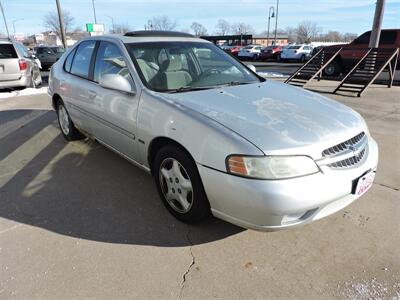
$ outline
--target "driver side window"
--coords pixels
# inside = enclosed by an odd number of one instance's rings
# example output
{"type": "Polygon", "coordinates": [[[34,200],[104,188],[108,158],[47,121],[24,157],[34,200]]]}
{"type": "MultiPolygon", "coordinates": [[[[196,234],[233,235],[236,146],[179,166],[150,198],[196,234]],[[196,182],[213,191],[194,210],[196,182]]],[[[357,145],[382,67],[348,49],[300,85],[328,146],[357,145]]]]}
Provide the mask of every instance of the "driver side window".
{"type": "Polygon", "coordinates": [[[123,56],[119,48],[113,43],[107,42],[102,41],[97,52],[96,60],[94,70],[94,82],[100,82],[102,76],[106,74],[118,74],[126,78],[129,76],[129,71],[123,56]]]}

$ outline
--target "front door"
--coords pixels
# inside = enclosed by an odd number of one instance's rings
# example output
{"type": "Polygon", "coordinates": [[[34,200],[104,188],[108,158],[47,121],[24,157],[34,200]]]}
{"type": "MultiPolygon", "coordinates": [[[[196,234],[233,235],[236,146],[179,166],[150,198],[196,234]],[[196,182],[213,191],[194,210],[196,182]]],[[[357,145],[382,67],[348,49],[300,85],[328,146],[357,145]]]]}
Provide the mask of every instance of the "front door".
{"type": "Polygon", "coordinates": [[[114,90],[101,87],[99,83],[105,74],[117,74],[126,78],[134,86],[134,82],[128,68],[126,59],[117,45],[111,42],[101,41],[97,53],[94,68],[93,79],[88,86],[88,93],[91,98],[89,111],[93,116],[91,122],[92,132],[99,140],[132,159],[137,160],[136,153],[136,121],[138,104],[140,95],[136,94],[134,95],[114,90]]]}

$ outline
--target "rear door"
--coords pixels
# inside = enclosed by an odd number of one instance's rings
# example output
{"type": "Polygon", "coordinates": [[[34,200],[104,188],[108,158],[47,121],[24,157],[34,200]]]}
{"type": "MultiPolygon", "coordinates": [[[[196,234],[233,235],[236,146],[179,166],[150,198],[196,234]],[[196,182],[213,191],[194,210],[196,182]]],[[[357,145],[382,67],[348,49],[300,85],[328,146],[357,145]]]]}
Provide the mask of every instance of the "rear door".
{"type": "Polygon", "coordinates": [[[20,79],[21,75],[19,64],[19,58],[16,50],[13,44],[9,43],[0,44],[0,81],[9,81],[16,80],[20,79]]]}
{"type": "Polygon", "coordinates": [[[88,93],[90,81],[89,76],[91,70],[92,60],[96,45],[96,41],[92,40],[88,40],[80,43],[68,56],[63,67],[65,72],[59,83],[63,98],[73,122],[79,127],[91,133],[92,132],[91,121],[91,115],[89,112],[91,104],[94,100],[88,93]]]}

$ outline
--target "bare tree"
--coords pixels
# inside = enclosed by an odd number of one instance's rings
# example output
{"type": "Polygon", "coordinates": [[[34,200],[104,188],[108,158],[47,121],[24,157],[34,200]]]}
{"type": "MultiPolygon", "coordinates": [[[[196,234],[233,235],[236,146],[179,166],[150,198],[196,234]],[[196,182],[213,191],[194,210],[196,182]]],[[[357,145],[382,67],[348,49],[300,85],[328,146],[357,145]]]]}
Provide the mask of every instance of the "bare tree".
{"type": "Polygon", "coordinates": [[[216,34],[224,36],[224,35],[228,35],[231,31],[231,27],[230,23],[223,19],[219,19],[217,25],[215,26],[216,30],[216,34]]]}
{"type": "Polygon", "coordinates": [[[114,33],[119,34],[124,34],[130,31],[132,31],[131,27],[127,24],[114,24],[114,33]]]}
{"type": "MultiPolygon", "coordinates": [[[[59,20],[58,15],[55,11],[51,11],[46,14],[43,18],[43,23],[44,27],[51,31],[55,32],[58,37],[61,38],[61,33],[59,20]]],[[[69,12],[64,10],[63,13],[64,24],[65,32],[68,33],[72,31],[72,27],[74,23],[74,19],[70,14],[69,12]]]]}
{"type": "Polygon", "coordinates": [[[346,42],[351,42],[358,37],[358,35],[354,33],[347,33],[343,34],[343,41],[346,42]]]}
{"type": "Polygon", "coordinates": [[[232,32],[235,34],[254,34],[255,30],[254,29],[251,25],[244,23],[234,23],[231,27],[232,32]]]}
{"type": "Polygon", "coordinates": [[[343,37],[341,33],[337,31],[328,31],[327,33],[323,35],[323,39],[324,41],[337,42],[341,42],[343,39],[343,37]]]}
{"type": "Polygon", "coordinates": [[[191,26],[190,27],[196,36],[203,36],[207,35],[207,29],[201,24],[197,22],[193,22],[191,26]]]}
{"type": "Polygon", "coordinates": [[[300,43],[310,43],[313,39],[317,38],[319,33],[321,32],[321,28],[317,26],[316,22],[304,21],[298,25],[296,32],[297,34],[297,42],[300,43]]]}
{"type": "Polygon", "coordinates": [[[163,30],[167,31],[169,30],[173,30],[176,28],[177,24],[176,20],[172,20],[171,18],[166,15],[162,15],[158,16],[155,16],[150,20],[148,22],[149,29],[156,30],[163,30]]]}
{"type": "Polygon", "coordinates": [[[297,29],[293,27],[286,27],[286,29],[285,30],[288,36],[288,41],[289,43],[293,43],[297,41],[297,29]]]}

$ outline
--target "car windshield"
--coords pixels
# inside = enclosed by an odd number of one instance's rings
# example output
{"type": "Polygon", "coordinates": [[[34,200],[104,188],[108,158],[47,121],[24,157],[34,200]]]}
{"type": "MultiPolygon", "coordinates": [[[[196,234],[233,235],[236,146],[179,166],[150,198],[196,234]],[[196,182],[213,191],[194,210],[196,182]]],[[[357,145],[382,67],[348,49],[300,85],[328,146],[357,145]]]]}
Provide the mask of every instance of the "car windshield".
{"type": "Polygon", "coordinates": [[[302,47],[300,46],[291,46],[287,49],[299,49],[302,47]]]}
{"type": "Polygon", "coordinates": [[[149,42],[147,43],[135,43],[125,44],[128,50],[142,80],[146,86],[153,90],[161,92],[180,92],[219,87],[217,86],[244,84],[256,82],[260,82],[259,78],[245,67],[219,48],[212,44],[199,42],[149,42]]]}

